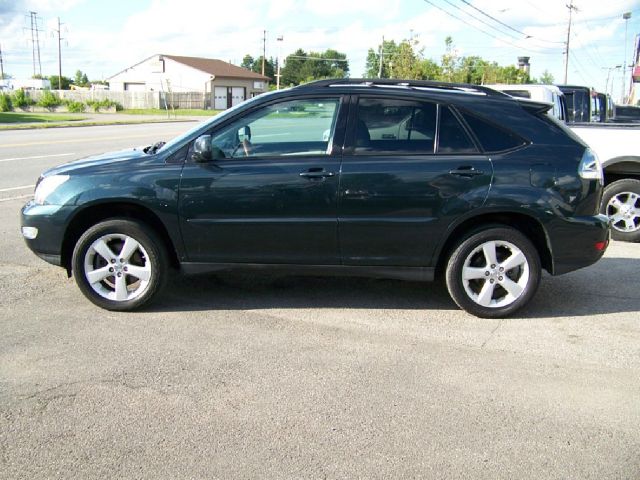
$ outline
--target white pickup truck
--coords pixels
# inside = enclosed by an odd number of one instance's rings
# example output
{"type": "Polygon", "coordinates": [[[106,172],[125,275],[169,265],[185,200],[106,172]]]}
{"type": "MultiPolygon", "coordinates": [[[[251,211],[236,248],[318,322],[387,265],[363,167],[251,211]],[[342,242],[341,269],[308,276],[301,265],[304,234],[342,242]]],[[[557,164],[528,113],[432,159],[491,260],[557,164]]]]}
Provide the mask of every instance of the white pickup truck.
{"type": "Polygon", "coordinates": [[[582,112],[582,117],[591,120],[587,122],[571,122],[572,118],[577,117],[578,110],[575,105],[567,106],[563,93],[559,87],[551,85],[485,85],[489,87],[517,97],[524,97],[532,100],[552,104],[548,114],[566,122],[570,129],[590,146],[597,155],[602,165],[605,178],[605,188],[601,205],[601,212],[607,214],[611,219],[613,239],[632,242],[640,242],[640,124],[603,123],[596,121],[606,117],[607,106],[602,106],[597,104],[598,94],[591,94],[592,102],[586,109],[587,113],[582,112]]]}

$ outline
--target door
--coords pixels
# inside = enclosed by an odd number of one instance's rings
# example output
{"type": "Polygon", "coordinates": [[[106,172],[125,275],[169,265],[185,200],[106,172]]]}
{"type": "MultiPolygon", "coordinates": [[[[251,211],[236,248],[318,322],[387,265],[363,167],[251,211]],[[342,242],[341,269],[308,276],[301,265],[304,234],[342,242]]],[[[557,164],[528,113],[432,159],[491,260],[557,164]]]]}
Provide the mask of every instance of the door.
{"type": "Polygon", "coordinates": [[[227,87],[214,87],[214,110],[223,110],[227,109],[227,87]]]}
{"type": "Polygon", "coordinates": [[[349,121],[350,131],[343,160],[339,197],[339,236],[343,264],[355,265],[429,266],[435,249],[450,224],[458,217],[483,204],[486,198],[492,176],[492,168],[490,160],[480,153],[453,111],[449,107],[431,103],[404,99],[363,97],[358,102],[349,121]]]}
{"type": "Polygon", "coordinates": [[[243,87],[232,87],[232,93],[231,91],[232,97],[232,102],[231,106],[234,106],[244,101],[245,99],[245,88],[243,87]]]}
{"type": "Polygon", "coordinates": [[[340,96],[325,98],[306,98],[276,102],[244,112],[228,123],[210,132],[212,150],[218,159],[205,163],[189,162],[184,166],[180,189],[180,208],[181,228],[188,257],[191,262],[290,264],[339,264],[337,241],[337,197],[343,128],[336,128],[337,122],[345,123],[340,96]]]}

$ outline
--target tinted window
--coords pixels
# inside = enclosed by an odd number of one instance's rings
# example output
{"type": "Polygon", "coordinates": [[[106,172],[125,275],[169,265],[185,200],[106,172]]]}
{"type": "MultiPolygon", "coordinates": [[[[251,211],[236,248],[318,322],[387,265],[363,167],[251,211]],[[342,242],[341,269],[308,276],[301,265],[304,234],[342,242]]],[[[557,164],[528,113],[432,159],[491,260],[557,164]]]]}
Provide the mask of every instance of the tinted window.
{"type": "Polygon", "coordinates": [[[216,158],[220,158],[220,151],[227,158],[265,156],[308,155],[322,155],[329,154],[330,145],[334,130],[338,109],[339,98],[328,99],[301,99],[273,104],[258,110],[235,121],[221,130],[214,131],[212,137],[212,148],[217,154],[216,158]]]}
{"type": "Polygon", "coordinates": [[[361,98],[358,105],[355,138],[355,153],[359,154],[388,152],[395,153],[424,153],[433,154],[436,127],[437,109],[435,104],[408,101],[392,99],[375,99],[361,98]]]}
{"type": "Polygon", "coordinates": [[[512,149],[524,145],[525,141],[520,137],[513,133],[476,116],[468,113],[462,113],[465,120],[473,132],[476,136],[485,152],[497,152],[512,149]]]}
{"type": "Polygon", "coordinates": [[[451,110],[447,107],[442,106],[440,110],[440,126],[437,152],[446,154],[455,153],[477,153],[477,149],[451,110]]]}

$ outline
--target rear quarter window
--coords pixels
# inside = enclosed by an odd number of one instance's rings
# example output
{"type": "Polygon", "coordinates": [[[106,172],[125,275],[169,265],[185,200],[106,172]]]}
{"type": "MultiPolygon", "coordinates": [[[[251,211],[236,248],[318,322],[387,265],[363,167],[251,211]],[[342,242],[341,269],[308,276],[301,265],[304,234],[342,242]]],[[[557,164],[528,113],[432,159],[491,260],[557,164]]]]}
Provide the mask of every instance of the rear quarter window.
{"type": "Polygon", "coordinates": [[[486,153],[499,152],[514,149],[524,145],[527,143],[523,138],[507,129],[497,125],[490,121],[467,112],[461,112],[465,121],[475,135],[483,149],[486,153]]]}

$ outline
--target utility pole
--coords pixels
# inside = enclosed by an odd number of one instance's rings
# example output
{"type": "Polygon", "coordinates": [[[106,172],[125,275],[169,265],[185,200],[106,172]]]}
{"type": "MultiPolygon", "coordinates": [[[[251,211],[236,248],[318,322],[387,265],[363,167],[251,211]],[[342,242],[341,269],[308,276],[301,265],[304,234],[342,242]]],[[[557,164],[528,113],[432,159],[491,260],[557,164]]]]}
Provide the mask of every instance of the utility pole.
{"type": "Polygon", "coordinates": [[[625,20],[625,41],[623,70],[622,79],[622,88],[620,102],[621,104],[625,104],[626,83],[627,61],[627,33],[628,21],[632,16],[631,12],[624,13],[622,18],[625,20]]]}
{"type": "Polygon", "coordinates": [[[573,4],[573,0],[571,0],[570,4],[566,5],[569,10],[569,19],[567,35],[565,56],[565,64],[564,83],[567,84],[568,80],[568,67],[569,63],[570,43],[570,34],[571,30],[572,14],[574,10],[579,10],[573,4]]]}
{"type": "Polygon", "coordinates": [[[266,30],[263,30],[263,47],[262,64],[262,68],[261,68],[263,77],[265,74],[265,66],[266,46],[266,30]]]}
{"type": "Polygon", "coordinates": [[[39,34],[40,30],[38,26],[37,12],[31,11],[30,10],[31,33],[32,48],[33,64],[33,75],[36,76],[36,58],[38,66],[37,74],[41,76],[41,62],[40,55],[39,34]]]}
{"type": "Polygon", "coordinates": [[[57,19],[58,23],[58,28],[53,32],[57,33],[58,41],[58,74],[59,72],[58,79],[58,89],[62,91],[61,80],[62,76],[61,65],[61,40],[63,39],[61,36],[61,24],[59,16],[57,19]]]}
{"type": "Polygon", "coordinates": [[[281,44],[283,41],[283,35],[279,35],[276,39],[278,43],[277,69],[276,80],[276,89],[278,90],[280,89],[281,67],[281,44]]]}
{"type": "Polygon", "coordinates": [[[0,80],[4,80],[4,74],[3,61],[1,45],[0,46],[0,80]]]}
{"type": "Polygon", "coordinates": [[[384,36],[382,36],[382,42],[380,48],[380,56],[378,78],[382,78],[383,65],[384,45],[384,36]]]}

